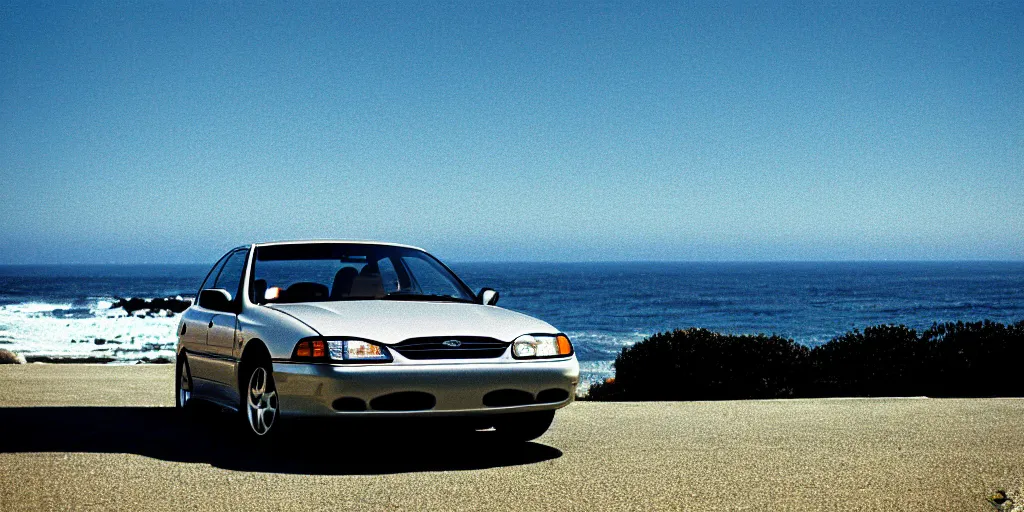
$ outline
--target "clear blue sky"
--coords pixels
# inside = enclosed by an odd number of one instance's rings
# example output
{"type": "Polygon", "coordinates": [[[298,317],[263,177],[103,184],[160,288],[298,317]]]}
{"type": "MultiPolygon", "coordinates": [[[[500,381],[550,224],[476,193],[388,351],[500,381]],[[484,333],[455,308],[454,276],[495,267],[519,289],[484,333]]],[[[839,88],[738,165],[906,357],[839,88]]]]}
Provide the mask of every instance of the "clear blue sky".
{"type": "Polygon", "coordinates": [[[383,239],[420,245],[449,260],[729,260],[1024,259],[1024,3],[853,2],[648,4],[543,2],[428,4],[417,2],[300,2],[296,5],[154,2],[15,4],[0,5],[0,263],[85,262],[210,262],[230,246],[257,240],[320,237],[383,239]]]}

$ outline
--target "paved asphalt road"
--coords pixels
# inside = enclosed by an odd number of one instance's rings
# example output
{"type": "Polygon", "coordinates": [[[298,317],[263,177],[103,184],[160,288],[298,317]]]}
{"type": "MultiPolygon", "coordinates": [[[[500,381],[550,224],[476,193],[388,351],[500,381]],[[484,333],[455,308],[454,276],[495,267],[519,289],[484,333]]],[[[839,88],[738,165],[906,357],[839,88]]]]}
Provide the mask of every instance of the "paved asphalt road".
{"type": "Polygon", "coordinates": [[[577,403],[560,412],[551,431],[536,442],[501,449],[482,441],[463,446],[446,439],[443,432],[424,435],[419,430],[381,433],[372,425],[349,425],[345,433],[328,431],[325,425],[304,425],[285,446],[271,451],[243,445],[232,432],[223,413],[208,412],[192,423],[181,422],[173,409],[171,366],[22,365],[0,367],[0,510],[41,509],[321,510],[326,509],[387,510],[652,510],[994,510],[985,498],[997,489],[1020,490],[1024,480],[1024,399],[933,400],[929,399],[860,399],[671,403],[577,403]]]}

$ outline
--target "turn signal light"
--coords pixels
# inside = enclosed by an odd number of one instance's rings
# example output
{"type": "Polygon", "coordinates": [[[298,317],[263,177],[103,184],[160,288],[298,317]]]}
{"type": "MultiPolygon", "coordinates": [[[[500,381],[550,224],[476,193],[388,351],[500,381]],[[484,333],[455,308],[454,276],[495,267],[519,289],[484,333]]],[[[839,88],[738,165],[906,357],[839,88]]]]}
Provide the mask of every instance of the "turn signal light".
{"type": "Polygon", "coordinates": [[[570,355],[573,350],[570,342],[567,336],[563,335],[558,335],[556,338],[558,350],[558,355],[570,355]]]}
{"type": "Polygon", "coordinates": [[[311,341],[305,340],[298,343],[295,349],[295,356],[299,358],[324,358],[326,354],[325,343],[323,340],[313,340],[311,341]]]}

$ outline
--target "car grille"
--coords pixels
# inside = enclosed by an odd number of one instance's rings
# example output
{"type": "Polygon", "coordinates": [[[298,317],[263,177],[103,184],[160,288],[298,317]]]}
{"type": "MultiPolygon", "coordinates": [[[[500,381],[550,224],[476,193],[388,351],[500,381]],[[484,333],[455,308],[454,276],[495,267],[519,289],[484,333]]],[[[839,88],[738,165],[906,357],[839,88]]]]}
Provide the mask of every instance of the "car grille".
{"type": "Polygon", "coordinates": [[[409,359],[418,360],[441,359],[460,359],[493,358],[500,357],[506,350],[510,343],[487,337],[455,336],[453,337],[428,337],[408,339],[389,347],[409,359]]]}

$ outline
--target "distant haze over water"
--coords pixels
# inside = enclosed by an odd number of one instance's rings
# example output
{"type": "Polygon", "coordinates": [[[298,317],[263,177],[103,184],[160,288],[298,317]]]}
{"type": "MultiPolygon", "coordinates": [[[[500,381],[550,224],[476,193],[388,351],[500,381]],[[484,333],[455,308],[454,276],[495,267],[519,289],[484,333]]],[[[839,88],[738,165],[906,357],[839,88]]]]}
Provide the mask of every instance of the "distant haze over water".
{"type": "MultiPolygon", "coordinates": [[[[611,375],[610,363],[621,348],[653,333],[675,328],[704,327],[721,332],[778,334],[808,345],[819,344],[852,329],[886,322],[924,329],[934,322],[991,320],[1008,322],[1024,319],[1024,262],[873,262],[737,263],[638,262],[602,263],[454,263],[450,265],[472,288],[491,287],[501,292],[500,306],[541,318],[571,335],[589,380],[611,375]]],[[[205,265],[65,265],[61,266],[0,266],[0,347],[23,352],[56,355],[104,354],[128,362],[147,356],[173,356],[175,317],[127,317],[122,310],[108,310],[115,297],[192,296],[209,267],[205,265]],[[118,342],[95,345],[96,337],[118,342]]]]}

